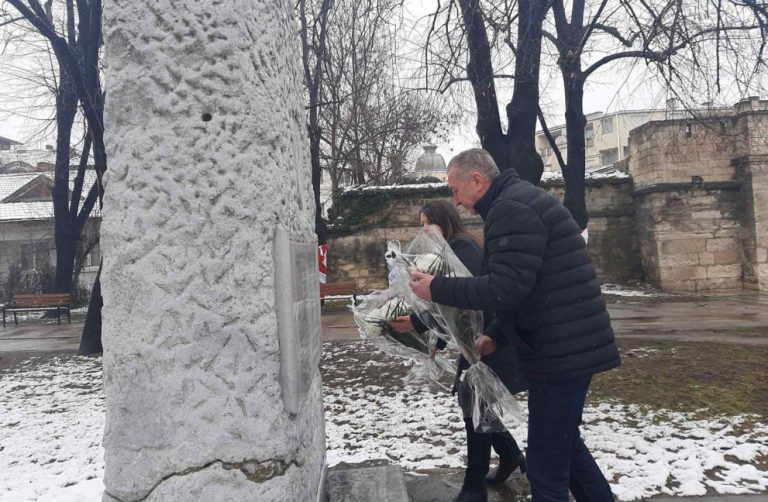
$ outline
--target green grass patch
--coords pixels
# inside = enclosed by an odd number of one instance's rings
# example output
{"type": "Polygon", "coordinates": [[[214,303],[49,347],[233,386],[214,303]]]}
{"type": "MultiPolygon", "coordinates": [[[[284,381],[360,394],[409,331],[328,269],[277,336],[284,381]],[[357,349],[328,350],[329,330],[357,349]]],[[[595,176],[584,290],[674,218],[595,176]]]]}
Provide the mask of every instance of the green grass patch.
{"type": "Polygon", "coordinates": [[[325,300],[321,308],[321,313],[328,313],[348,311],[350,309],[352,302],[351,298],[347,298],[343,299],[331,299],[325,300]]]}
{"type": "Polygon", "coordinates": [[[720,414],[732,415],[748,413],[758,415],[764,419],[768,418],[768,347],[764,346],[649,340],[620,340],[619,345],[622,355],[622,365],[614,370],[596,375],[591,386],[591,400],[616,400],[625,403],[684,412],[694,412],[701,415],[720,414]]]}

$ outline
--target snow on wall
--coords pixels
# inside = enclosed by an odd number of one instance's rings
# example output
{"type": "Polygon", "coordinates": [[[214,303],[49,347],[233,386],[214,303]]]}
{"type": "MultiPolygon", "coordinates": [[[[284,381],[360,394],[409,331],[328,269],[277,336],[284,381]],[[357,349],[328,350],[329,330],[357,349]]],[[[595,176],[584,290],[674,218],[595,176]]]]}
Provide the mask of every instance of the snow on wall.
{"type": "Polygon", "coordinates": [[[312,197],[301,88],[300,55],[291,2],[284,0],[220,2],[140,0],[105,3],[106,83],[106,139],[109,162],[103,224],[104,370],[107,416],[104,441],[106,463],[104,500],[261,500],[315,500],[325,455],[320,376],[317,369],[303,409],[292,419],[284,412],[278,379],[279,352],[274,305],[274,285],[272,243],[275,225],[283,224],[294,241],[314,242],[312,197]]]}

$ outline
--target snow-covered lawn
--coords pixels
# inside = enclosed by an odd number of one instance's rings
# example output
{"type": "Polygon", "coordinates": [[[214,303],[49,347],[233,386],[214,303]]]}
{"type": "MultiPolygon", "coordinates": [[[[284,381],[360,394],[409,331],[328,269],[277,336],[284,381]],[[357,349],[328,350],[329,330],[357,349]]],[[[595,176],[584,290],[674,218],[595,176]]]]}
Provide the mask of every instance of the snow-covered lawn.
{"type": "Polygon", "coordinates": [[[104,399],[101,375],[101,358],[63,357],[43,360],[32,359],[14,368],[0,372],[0,500],[4,502],[19,502],[31,500],[53,502],[95,502],[100,500],[104,465],[101,443],[104,425],[104,399]]]}
{"type": "MultiPolygon", "coordinates": [[[[67,502],[98,502],[102,491],[103,451],[100,445],[104,421],[104,402],[99,359],[74,357],[33,360],[0,373],[0,502],[20,502],[29,500],[67,502]]],[[[590,403],[585,413],[584,437],[620,499],[631,500],[663,493],[677,495],[700,495],[706,493],[751,493],[768,491],[768,472],[764,461],[768,456],[768,425],[746,416],[698,420],[684,414],[606,403],[590,403]]],[[[408,366],[380,353],[362,341],[339,344],[325,344],[323,364],[329,464],[387,457],[409,470],[443,467],[462,468],[464,444],[463,426],[453,396],[401,385],[408,366]]],[[[525,425],[516,423],[511,430],[522,446],[525,442],[525,425]]]]}

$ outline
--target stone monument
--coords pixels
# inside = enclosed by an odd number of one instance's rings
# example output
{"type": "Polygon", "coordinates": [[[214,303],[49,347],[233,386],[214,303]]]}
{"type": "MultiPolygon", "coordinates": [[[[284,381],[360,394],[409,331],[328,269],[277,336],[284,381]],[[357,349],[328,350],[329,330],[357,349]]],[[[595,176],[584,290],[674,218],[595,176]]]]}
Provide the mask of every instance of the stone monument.
{"type": "Polygon", "coordinates": [[[321,350],[314,213],[302,93],[301,59],[292,5],[288,0],[221,2],[136,0],[104,3],[107,144],[109,160],[103,216],[104,378],[106,401],[104,501],[315,501],[322,498],[326,456],[319,360],[321,350]]]}

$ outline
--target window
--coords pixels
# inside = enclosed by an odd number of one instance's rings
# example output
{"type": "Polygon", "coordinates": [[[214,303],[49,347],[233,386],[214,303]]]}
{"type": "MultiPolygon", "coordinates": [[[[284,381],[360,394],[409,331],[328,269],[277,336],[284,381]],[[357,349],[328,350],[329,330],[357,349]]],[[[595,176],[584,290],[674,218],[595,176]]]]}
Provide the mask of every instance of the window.
{"type": "Polygon", "coordinates": [[[590,148],[593,144],[594,134],[594,130],[593,123],[588,123],[585,128],[585,146],[590,148]]]}
{"type": "Polygon", "coordinates": [[[602,119],[601,120],[601,125],[602,133],[604,134],[608,134],[613,133],[613,125],[614,127],[613,121],[613,117],[607,117],[602,119]]]}
{"type": "Polygon", "coordinates": [[[601,166],[609,166],[614,164],[618,159],[618,149],[616,148],[606,150],[601,150],[601,166]]]}
{"type": "Polygon", "coordinates": [[[100,264],[101,255],[100,254],[100,245],[97,241],[93,246],[89,254],[86,258],[85,262],[85,266],[98,267],[100,264]]]}
{"type": "Polygon", "coordinates": [[[21,244],[21,266],[22,270],[34,270],[34,244],[21,244]]]}
{"type": "Polygon", "coordinates": [[[21,245],[21,268],[26,271],[31,270],[37,270],[51,262],[50,254],[50,250],[55,249],[52,242],[48,241],[44,241],[42,242],[30,243],[21,245]]]}

